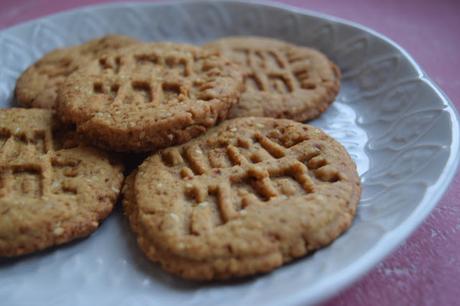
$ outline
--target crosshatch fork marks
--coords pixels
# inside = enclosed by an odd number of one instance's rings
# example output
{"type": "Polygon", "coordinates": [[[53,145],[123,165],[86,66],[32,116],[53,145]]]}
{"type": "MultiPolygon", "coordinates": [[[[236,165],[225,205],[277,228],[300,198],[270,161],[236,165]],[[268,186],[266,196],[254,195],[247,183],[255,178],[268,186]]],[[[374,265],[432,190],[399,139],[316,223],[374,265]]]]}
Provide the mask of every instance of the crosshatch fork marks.
{"type": "Polygon", "coordinates": [[[131,84],[133,92],[133,99],[136,99],[138,96],[140,100],[144,102],[147,103],[153,102],[153,98],[152,87],[149,82],[143,81],[133,81],[131,84]]]}
{"type": "Polygon", "coordinates": [[[37,199],[43,196],[43,179],[41,170],[37,167],[29,166],[13,166],[13,167],[1,169],[0,178],[0,197],[8,195],[12,197],[23,198],[32,198],[37,199]]]}
{"type": "MultiPolygon", "coordinates": [[[[281,159],[286,155],[290,147],[296,145],[309,138],[301,138],[291,141],[288,146],[284,146],[276,142],[263,134],[257,132],[250,136],[237,136],[235,141],[227,145],[214,148],[211,150],[204,150],[200,147],[196,145],[192,146],[187,145],[180,149],[174,148],[167,149],[161,152],[161,158],[164,164],[169,167],[182,166],[182,177],[191,177],[196,175],[200,175],[211,169],[221,169],[241,165],[256,164],[266,160],[281,159]]],[[[311,152],[304,156],[300,157],[303,161],[307,161],[315,155],[310,155],[311,152]]]]}
{"type": "Polygon", "coordinates": [[[11,133],[7,131],[0,131],[0,149],[3,149],[0,155],[12,153],[9,151],[15,151],[17,155],[27,150],[31,152],[34,152],[39,155],[46,154],[50,148],[47,142],[46,135],[45,131],[37,131],[31,136],[19,131],[15,133],[11,133]]]}
{"type": "Polygon", "coordinates": [[[22,196],[36,198],[40,198],[43,194],[43,181],[41,172],[39,169],[24,167],[13,168],[12,177],[14,181],[12,185],[14,194],[18,193],[18,196],[22,196]]]}
{"type": "Polygon", "coordinates": [[[264,91],[282,94],[288,94],[300,89],[304,89],[311,90],[316,88],[315,84],[310,80],[310,76],[305,65],[302,65],[302,61],[308,62],[308,59],[272,50],[254,50],[247,48],[237,48],[233,50],[235,59],[240,63],[252,68],[253,72],[246,75],[244,81],[246,90],[264,91]]]}
{"type": "Polygon", "coordinates": [[[218,185],[212,185],[202,188],[195,186],[190,187],[188,191],[189,195],[195,200],[189,217],[190,219],[190,233],[194,235],[200,235],[212,230],[213,227],[218,226],[238,217],[238,213],[236,210],[232,201],[232,193],[230,185],[227,183],[222,183],[218,185]]]}
{"type": "Polygon", "coordinates": [[[78,191],[78,184],[76,183],[78,175],[78,169],[80,162],[79,160],[60,158],[52,158],[51,163],[53,170],[53,180],[51,188],[53,193],[58,194],[77,195],[78,191]]]}
{"type": "Polygon", "coordinates": [[[231,220],[239,217],[240,212],[256,202],[266,202],[281,197],[286,197],[311,193],[315,191],[314,182],[309,176],[307,167],[302,163],[297,161],[286,167],[276,166],[267,170],[263,170],[258,168],[251,168],[230,181],[222,181],[216,184],[212,183],[207,186],[201,184],[187,183],[184,191],[188,200],[192,202],[191,214],[189,215],[190,233],[194,235],[198,235],[212,230],[213,227],[229,222],[231,220]],[[219,218],[217,222],[213,221],[212,215],[213,211],[217,211],[219,218]]]}
{"type": "MultiPolygon", "coordinates": [[[[238,174],[230,175],[229,180],[216,178],[215,183],[213,182],[207,185],[203,185],[203,181],[198,177],[186,184],[184,191],[187,200],[192,202],[189,224],[191,234],[198,235],[211,230],[215,226],[226,223],[240,215],[240,212],[256,202],[267,202],[274,199],[282,197],[299,196],[306,194],[315,192],[314,181],[309,175],[309,170],[305,164],[297,160],[295,160],[288,164],[267,164],[264,168],[253,166],[244,171],[240,165],[238,174]],[[213,211],[217,211],[219,218],[217,223],[212,221],[211,215],[213,211]]],[[[309,154],[303,158],[308,163],[309,158],[313,158],[316,154],[309,154]]]]}
{"type": "Polygon", "coordinates": [[[148,103],[154,105],[178,103],[189,97],[187,89],[178,82],[159,82],[157,83],[151,80],[136,79],[127,84],[121,85],[116,81],[106,81],[108,82],[98,81],[94,82],[93,87],[93,93],[96,95],[100,94],[105,96],[108,100],[109,103],[132,104],[136,104],[148,103]]]}

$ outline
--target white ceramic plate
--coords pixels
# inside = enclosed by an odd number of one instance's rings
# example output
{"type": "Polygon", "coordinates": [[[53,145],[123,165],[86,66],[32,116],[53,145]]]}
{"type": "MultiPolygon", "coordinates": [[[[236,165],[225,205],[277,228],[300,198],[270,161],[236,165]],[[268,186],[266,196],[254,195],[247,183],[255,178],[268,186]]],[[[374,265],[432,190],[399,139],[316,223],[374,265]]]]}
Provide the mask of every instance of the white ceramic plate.
{"type": "Polygon", "coordinates": [[[457,117],[451,103],[404,50],[383,36],[359,25],[331,17],[278,5],[236,2],[215,2],[211,4],[199,2],[175,3],[164,4],[116,4],[84,8],[35,20],[0,32],[0,101],[5,108],[10,105],[16,78],[29,65],[46,52],[54,48],[77,43],[107,33],[121,33],[136,36],[145,40],[167,40],[200,43],[226,35],[249,34],[270,36],[318,48],[335,60],[343,71],[342,87],[337,100],[327,112],[312,124],[323,128],[345,145],[357,163],[363,184],[363,193],[356,220],[350,230],[330,246],[267,275],[231,283],[199,285],[180,280],[161,271],[158,266],[147,261],[138,249],[119,210],[110,217],[94,235],[87,239],[35,255],[0,263],[0,304],[9,306],[22,305],[144,305],[305,305],[314,303],[336,293],[372,267],[408,236],[437,203],[454,174],[458,161],[459,137],[457,117]]]}

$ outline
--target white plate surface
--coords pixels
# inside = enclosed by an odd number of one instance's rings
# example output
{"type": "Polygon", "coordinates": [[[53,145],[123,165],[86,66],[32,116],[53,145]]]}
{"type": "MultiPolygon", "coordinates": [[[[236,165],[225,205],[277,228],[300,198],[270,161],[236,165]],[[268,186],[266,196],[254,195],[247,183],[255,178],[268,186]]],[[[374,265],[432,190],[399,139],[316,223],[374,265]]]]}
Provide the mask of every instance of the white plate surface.
{"type": "Polygon", "coordinates": [[[457,116],[452,105],[405,51],[385,37],[359,25],[331,17],[278,5],[237,2],[202,2],[172,3],[163,4],[115,4],[84,8],[35,20],[0,32],[0,104],[7,108],[11,103],[16,78],[29,65],[46,52],[54,48],[78,43],[108,33],[121,33],[147,40],[166,40],[201,43],[223,36],[248,34],[269,36],[320,49],[338,63],[343,73],[342,87],[335,103],[321,118],[313,122],[344,144],[358,165],[363,185],[363,193],[355,222],[349,231],[328,247],[264,276],[230,283],[206,285],[199,285],[180,280],[161,271],[158,266],[147,261],[139,251],[120,211],[115,212],[91,238],[37,254],[0,263],[0,304],[9,306],[24,305],[130,305],[305,305],[314,303],[334,294],[368,270],[408,236],[437,203],[454,174],[458,163],[459,139],[457,116]]]}

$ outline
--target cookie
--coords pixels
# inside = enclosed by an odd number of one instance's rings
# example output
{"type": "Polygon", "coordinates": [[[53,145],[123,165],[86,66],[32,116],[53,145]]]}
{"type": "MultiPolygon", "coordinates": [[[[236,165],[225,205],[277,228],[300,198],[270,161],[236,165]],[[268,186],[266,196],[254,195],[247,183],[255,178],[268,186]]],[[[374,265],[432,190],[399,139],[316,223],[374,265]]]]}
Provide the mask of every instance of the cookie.
{"type": "Polygon", "coordinates": [[[228,37],[209,43],[203,47],[219,51],[223,54],[241,65],[244,75],[245,88],[239,103],[233,107],[229,114],[229,118],[253,116],[264,117],[284,118],[300,121],[310,120],[317,117],[328,108],[338,93],[340,85],[340,72],[338,67],[334,64],[323,54],[313,49],[294,45],[274,39],[258,37],[228,37]]]}
{"type": "Polygon", "coordinates": [[[41,250],[55,245],[59,245],[90,234],[97,229],[101,221],[108,216],[115,204],[123,180],[122,167],[115,161],[110,160],[106,154],[98,150],[77,144],[75,138],[68,140],[64,127],[54,119],[52,111],[37,109],[13,109],[0,109],[0,257],[18,256],[41,250]]]}
{"type": "Polygon", "coordinates": [[[268,272],[296,258],[301,257],[332,242],[351,225],[360,196],[360,183],[355,164],[346,151],[340,144],[317,128],[286,119],[256,118],[249,117],[228,120],[199,137],[183,145],[165,149],[149,157],[127,180],[124,190],[124,209],[140,247],[150,260],[160,263],[165,270],[187,279],[200,280],[224,279],[268,272]]]}
{"type": "Polygon", "coordinates": [[[29,107],[51,109],[55,109],[58,88],[67,77],[90,60],[99,56],[104,53],[119,49],[137,42],[134,38],[118,35],[110,35],[95,39],[80,45],[61,49],[57,49],[47,54],[28,68],[20,77],[17,82],[15,93],[17,103],[22,106],[29,107]]]}
{"type": "Polygon", "coordinates": [[[98,146],[112,150],[124,152],[129,151],[134,152],[151,151],[185,142],[201,134],[227,116],[228,111],[238,100],[242,85],[242,74],[235,64],[215,54],[190,45],[167,43],[149,43],[127,48],[118,52],[103,56],[71,75],[63,85],[59,94],[59,113],[65,121],[75,124],[78,132],[98,146]]]}

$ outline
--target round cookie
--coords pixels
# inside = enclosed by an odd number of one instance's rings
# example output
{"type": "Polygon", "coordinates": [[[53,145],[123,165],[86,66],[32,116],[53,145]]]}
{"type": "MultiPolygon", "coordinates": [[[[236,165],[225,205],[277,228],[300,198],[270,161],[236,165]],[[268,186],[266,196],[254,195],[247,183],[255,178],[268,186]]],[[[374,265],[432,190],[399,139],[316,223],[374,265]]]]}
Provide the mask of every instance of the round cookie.
{"type": "Polygon", "coordinates": [[[330,243],[351,225],[360,196],[360,183],[355,164],[346,151],[340,144],[317,128],[285,119],[258,118],[249,117],[228,120],[199,137],[183,145],[162,150],[148,158],[128,179],[123,190],[125,211],[140,247],[150,260],[160,263],[165,270],[187,279],[200,280],[224,279],[267,272],[330,243]]]}
{"type": "Polygon", "coordinates": [[[98,150],[78,144],[75,137],[68,142],[65,128],[54,119],[52,111],[36,109],[13,109],[0,109],[0,257],[19,256],[71,241],[91,234],[111,212],[117,199],[123,179],[122,166],[109,158],[106,154],[98,150]]]}
{"type": "Polygon", "coordinates": [[[225,56],[240,64],[244,74],[244,81],[245,89],[240,98],[240,102],[231,109],[229,118],[253,116],[260,117],[286,118],[298,121],[310,120],[317,117],[329,107],[338,93],[340,85],[340,72],[338,67],[334,64],[323,54],[313,49],[294,45],[278,40],[268,38],[245,36],[238,37],[228,37],[209,43],[203,47],[210,49],[219,50],[225,56]]]}
{"type": "Polygon", "coordinates": [[[57,49],[45,55],[39,60],[28,68],[18,79],[15,92],[16,100],[20,105],[27,107],[51,109],[55,109],[58,89],[64,80],[73,72],[86,64],[89,61],[97,57],[106,52],[117,50],[123,47],[137,43],[135,39],[130,37],[118,35],[110,35],[95,39],[79,45],[67,48],[57,49]]]}
{"type": "Polygon", "coordinates": [[[215,54],[190,45],[167,43],[151,43],[136,45],[112,54],[102,56],[84,68],[71,75],[64,84],[59,94],[59,104],[58,111],[64,120],[75,124],[78,132],[98,146],[115,151],[128,151],[137,152],[154,150],[185,142],[201,134],[227,116],[228,111],[238,100],[242,85],[242,76],[235,64],[215,54]]]}

